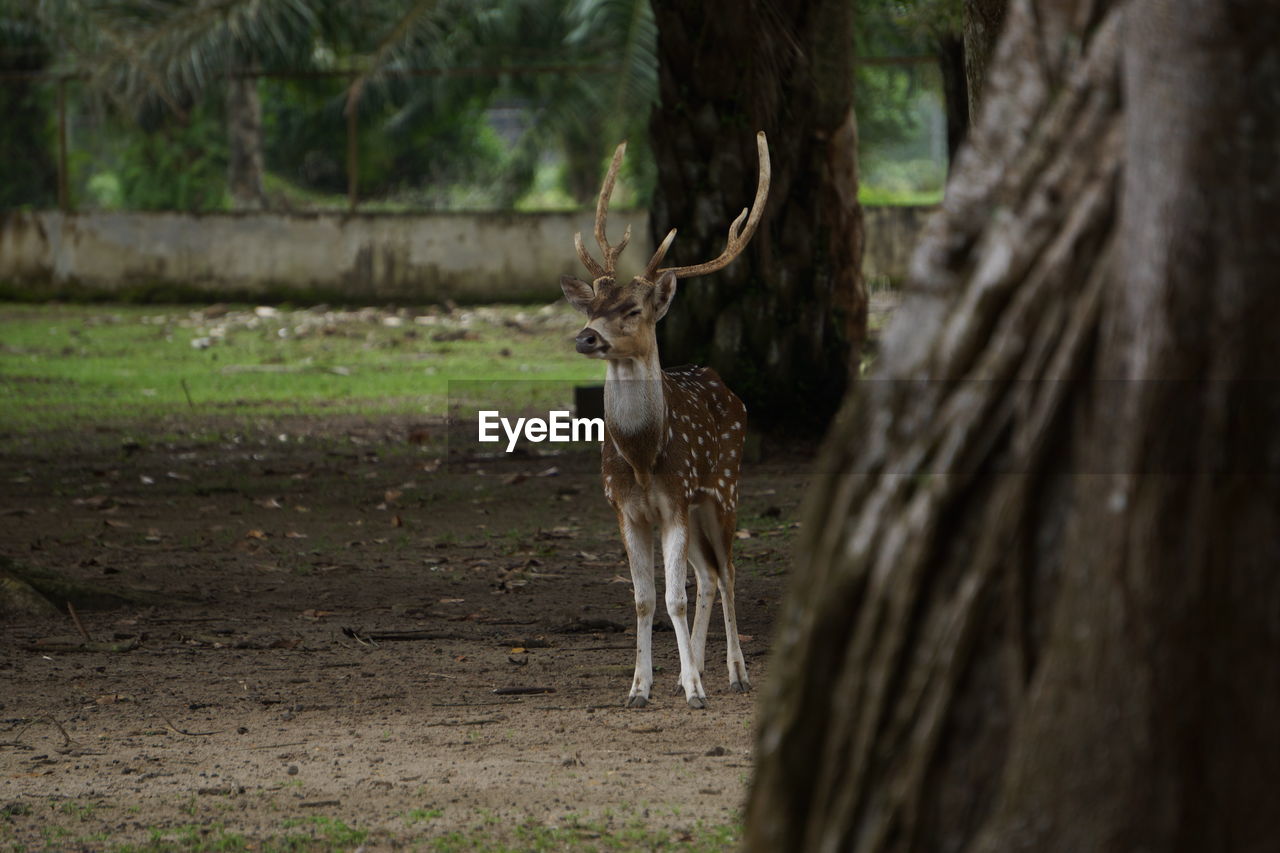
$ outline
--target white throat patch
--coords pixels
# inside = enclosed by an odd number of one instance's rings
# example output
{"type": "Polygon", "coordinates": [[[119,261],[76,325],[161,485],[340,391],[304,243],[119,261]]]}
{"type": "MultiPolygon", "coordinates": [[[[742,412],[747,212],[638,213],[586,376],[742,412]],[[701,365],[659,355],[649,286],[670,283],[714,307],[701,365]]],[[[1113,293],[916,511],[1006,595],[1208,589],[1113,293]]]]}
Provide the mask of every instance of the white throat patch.
{"type": "Polygon", "coordinates": [[[648,429],[662,428],[665,405],[660,366],[630,359],[607,361],[604,399],[606,418],[612,428],[624,434],[635,434],[648,429]]]}

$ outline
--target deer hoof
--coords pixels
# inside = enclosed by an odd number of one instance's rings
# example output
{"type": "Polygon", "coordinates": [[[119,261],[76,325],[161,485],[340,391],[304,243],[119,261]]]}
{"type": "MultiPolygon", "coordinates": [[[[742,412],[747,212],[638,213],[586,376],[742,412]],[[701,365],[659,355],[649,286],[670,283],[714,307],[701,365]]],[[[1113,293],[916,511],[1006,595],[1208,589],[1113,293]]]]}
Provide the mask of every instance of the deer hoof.
{"type": "Polygon", "coordinates": [[[672,691],[672,695],[683,695],[685,691],[683,686],[678,679],[673,685],[672,691]]]}
{"type": "Polygon", "coordinates": [[[701,710],[706,709],[707,706],[705,698],[695,695],[688,697],[687,702],[688,706],[692,709],[701,710]]]}
{"type": "Polygon", "coordinates": [[[751,687],[749,682],[741,681],[732,681],[730,687],[732,692],[739,693],[746,693],[750,691],[751,687]]]}
{"type": "Polygon", "coordinates": [[[629,697],[625,707],[630,708],[643,708],[647,706],[649,700],[645,696],[637,694],[629,697]]]}

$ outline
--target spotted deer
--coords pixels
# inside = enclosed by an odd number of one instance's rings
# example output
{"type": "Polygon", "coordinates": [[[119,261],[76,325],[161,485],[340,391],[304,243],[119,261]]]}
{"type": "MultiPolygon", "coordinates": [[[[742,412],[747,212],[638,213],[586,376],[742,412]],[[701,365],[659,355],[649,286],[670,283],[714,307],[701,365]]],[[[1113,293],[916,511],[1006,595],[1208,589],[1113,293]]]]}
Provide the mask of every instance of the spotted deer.
{"type": "Polygon", "coordinates": [[[655,328],[671,306],[678,280],[714,272],[728,265],[747,245],[759,224],[770,185],[770,164],[765,133],[757,134],[759,176],[755,200],[730,224],[726,249],[717,259],[693,266],[659,267],[677,232],[670,230],[640,275],[623,284],[615,279],[616,262],[631,237],[629,227],[616,247],[606,237],[607,208],[627,143],[618,146],[598,197],[594,234],[605,259],[599,264],[584,247],[580,233],[574,236],[577,255],[592,277],[591,283],[563,275],[561,285],[568,302],[589,318],[575,340],[577,352],[606,361],[602,471],[605,495],[616,512],[631,570],[637,621],[636,665],[627,707],[647,706],[652,684],[652,628],[655,606],[653,531],[658,528],[664,565],[666,605],[676,636],[680,660],[679,684],[690,708],[707,707],[702,678],[707,631],[717,588],[722,599],[730,688],[739,693],[750,687],[736,626],[732,548],[736,531],[737,484],[746,428],[746,407],[712,369],[703,367],[661,368],[655,328]],[[690,562],[696,574],[697,598],[691,633],[686,618],[686,571],[690,562]]]}

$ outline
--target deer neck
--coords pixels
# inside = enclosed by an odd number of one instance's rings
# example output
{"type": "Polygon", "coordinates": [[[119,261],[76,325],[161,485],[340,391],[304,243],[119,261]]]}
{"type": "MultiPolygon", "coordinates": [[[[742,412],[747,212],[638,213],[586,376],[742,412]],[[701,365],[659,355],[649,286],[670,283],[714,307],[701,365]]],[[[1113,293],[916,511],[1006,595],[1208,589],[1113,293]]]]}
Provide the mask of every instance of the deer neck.
{"type": "Polygon", "coordinates": [[[605,420],[610,434],[619,450],[637,472],[651,469],[660,451],[666,423],[666,410],[661,366],[655,349],[643,358],[612,359],[607,362],[604,397],[605,420]]]}

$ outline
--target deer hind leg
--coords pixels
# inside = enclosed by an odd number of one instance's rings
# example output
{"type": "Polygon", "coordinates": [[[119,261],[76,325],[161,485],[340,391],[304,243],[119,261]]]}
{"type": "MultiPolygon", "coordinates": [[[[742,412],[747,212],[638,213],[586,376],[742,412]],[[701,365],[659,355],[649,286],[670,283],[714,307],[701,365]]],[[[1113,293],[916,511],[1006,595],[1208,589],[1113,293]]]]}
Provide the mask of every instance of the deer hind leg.
{"type": "Polygon", "coordinates": [[[687,513],[680,512],[664,518],[662,524],[662,546],[665,574],[666,603],[676,636],[681,666],[680,675],[680,684],[685,693],[686,701],[691,708],[702,709],[706,707],[705,691],[693,658],[691,638],[687,621],[687,601],[685,587],[688,563],[689,521],[687,513]]]}
{"type": "Polygon", "coordinates": [[[689,561],[694,570],[697,581],[697,599],[691,639],[694,662],[700,676],[705,674],[705,652],[706,640],[719,577],[719,564],[714,544],[720,535],[720,523],[711,504],[703,503],[692,508],[690,514],[689,561]]]}
{"type": "Polygon", "coordinates": [[[634,590],[637,625],[636,636],[636,660],[633,680],[626,706],[638,708],[647,706],[652,684],[652,628],[656,601],[653,559],[653,533],[651,520],[644,518],[632,518],[619,511],[619,523],[630,566],[634,590]]]}
{"type": "Polygon", "coordinates": [[[727,646],[727,665],[730,687],[735,692],[746,692],[751,688],[737,630],[734,590],[735,582],[735,569],[732,558],[732,549],[736,531],[736,511],[716,505],[717,528],[711,539],[714,543],[717,569],[717,582],[722,602],[727,646]]]}

